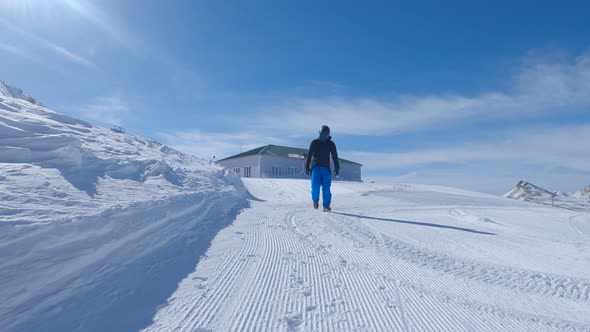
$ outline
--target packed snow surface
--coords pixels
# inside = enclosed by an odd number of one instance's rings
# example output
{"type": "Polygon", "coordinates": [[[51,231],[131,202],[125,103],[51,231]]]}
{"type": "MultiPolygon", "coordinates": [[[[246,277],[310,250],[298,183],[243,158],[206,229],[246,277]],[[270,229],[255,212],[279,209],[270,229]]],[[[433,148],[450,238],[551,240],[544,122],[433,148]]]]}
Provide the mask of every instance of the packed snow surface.
{"type": "Polygon", "coordinates": [[[485,331],[590,331],[590,218],[584,213],[448,188],[412,185],[387,185],[334,182],[333,213],[325,213],[311,208],[308,180],[245,179],[246,186],[257,200],[214,239],[210,248],[193,273],[184,279],[146,331],[485,331]]]}

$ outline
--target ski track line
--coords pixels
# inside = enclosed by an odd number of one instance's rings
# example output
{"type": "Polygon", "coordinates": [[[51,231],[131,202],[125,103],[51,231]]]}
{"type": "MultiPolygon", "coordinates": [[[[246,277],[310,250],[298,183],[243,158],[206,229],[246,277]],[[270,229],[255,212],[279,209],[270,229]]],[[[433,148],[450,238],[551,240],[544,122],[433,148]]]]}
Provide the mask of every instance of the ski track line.
{"type": "MultiPolygon", "coordinates": [[[[280,243],[278,239],[281,231],[280,224],[275,221],[274,213],[264,231],[264,237],[265,241],[262,241],[261,252],[260,251],[261,259],[254,270],[252,276],[245,278],[245,281],[254,286],[249,288],[248,294],[244,296],[237,308],[237,315],[228,321],[235,323],[230,330],[253,330],[259,323],[255,315],[263,304],[268,305],[270,300],[271,307],[275,307],[276,302],[276,298],[269,298],[269,293],[279,293],[275,291],[282,288],[277,284],[280,280],[284,280],[278,270],[282,266],[280,255],[282,250],[276,250],[281,247],[280,243]],[[267,278],[267,276],[277,276],[273,278],[267,278]]],[[[291,248],[292,243],[282,242],[291,248]]],[[[264,328],[271,328],[268,325],[264,328]]]]}
{"type": "MultiPolygon", "coordinates": [[[[441,321],[440,325],[436,320],[433,324],[437,327],[431,330],[453,330],[448,328],[448,321],[445,323],[443,318],[439,317],[439,320],[441,321]]],[[[396,326],[397,330],[410,330],[407,323],[404,324],[403,319],[403,314],[402,319],[401,326],[400,323],[392,325],[389,321],[388,327],[396,326]]],[[[370,284],[366,278],[360,283],[365,285],[370,284]]],[[[379,322],[379,319],[377,319],[371,315],[370,316],[373,322],[379,322]]],[[[404,303],[398,301],[401,309],[403,309],[404,303]]],[[[379,312],[373,306],[371,312],[379,312]]],[[[390,288],[394,289],[400,285],[395,284],[390,288]]],[[[364,276],[368,275],[366,270],[362,270],[364,276]]],[[[369,293],[366,289],[360,293],[369,293]]],[[[379,324],[379,330],[382,330],[384,328],[379,324]]],[[[370,301],[371,304],[375,303],[375,301],[370,301]]],[[[460,323],[455,322],[455,326],[460,323]]],[[[406,295],[406,298],[409,298],[409,295],[406,295]]],[[[350,282],[351,285],[356,283],[350,282]]],[[[380,315],[380,317],[384,317],[384,315],[380,315]]],[[[345,276],[347,271],[344,271],[345,276]]],[[[390,296],[390,301],[392,297],[394,296],[390,296]]],[[[423,328],[419,330],[424,330],[423,328]]],[[[432,326],[432,321],[431,324],[432,326]]]]}
{"type": "MultiPolygon", "coordinates": [[[[426,281],[432,281],[436,280],[436,284],[428,283],[426,284],[432,289],[452,289],[454,282],[450,283],[446,280],[442,280],[439,277],[437,281],[435,277],[430,279],[426,279],[426,281]]],[[[487,291],[482,289],[483,292],[479,293],[479,292],[474,293],[474,288],[477,290],[480,288],[465,286],[463,284],[462,287],[457,294],[472,294],[480,297],[481,298],[486,298],[488,290],[487,291]]],[[[505,296],[514,296],[507,293],[505,296]]],[[[519,310],[527,309],[525,308],[520,308],[519,310]]],[[[499,294],[498,290],[495,291],[499,294]]],[[[505,291],[502,293],[506,293],[505,291]]]]}
{"type": "MultiPolygon", "coordinates": [[[[385,302],[393,302],[394,297],[401,315],[402,323],[401,321],[402,326],[398,327],[401,330],[409,330],[409,326],[407,322],[404,317],[405,314],[404,309],[404,304],[401,300],[400,290],[396,279],[395,283],[391,283],[389,289],[390,294],[385,296],[385,302]]],[[[366,252],[362,253],[349,253],[347,254],[352,254],[356,257],[349,257],[349,260],[356,261],[369,260],[371,264],[367,265],[378,266],[382,263],[376,260],[377,256],[366,252]]],[[[430,322],[437,325],[439,330],[443,328],[440,324],[439,326],[437,320],[430,322]]],[[[338,251],[341,252],[346,253],[344,245],[342,248],[338,248],[338,251]]],[[[352,235],[353,234],[345,231],[338,231],[339,233],[352,235]]],[[[409,298],[410,294],[405,297],[409,298]]],[[[385,290],[384,286],[382,290],[385,290]]],[[[365,269],[367,268],[365,265],[365,269]]],[[[438,319],[440,320],[440,316],[438,319]]]]}
{"type": "MultiPolygon", "coordinates": [[[[483,281],[487,283],[531,293],[548,295],[582,301],[590,301],[590,280],[549,274],[502,266],[494,266],[445,255],[441,253],[431,252],[427,249],[418,247],[384,234],[384,239],[391,254],[406,261],[418,264],[422,266],[452,274],[460,277],[483,281]]],[[[369,227],[375,228],[367,223],[362,223],[369,227]]],[[[381,232],[381,230],[375,229],[376,231],[381,232]]]]}
{"type": "MultiPolygon", "coordinates": [[[[416,296],[416,294],[408,294],[405,289],[400,289],[399,279],[392,282],[388,282],[389,285],[388,290],[390,294],[386,295],[386,302],[390,303],[388,306],[399,308],[399,314],[401,318],[401,324],[404,324],[398,327],[399,330],[411,330],[405,317],[406,313],[404,308],[405,304],[400,298],[404,297],[408,299],[416,296]],[[397,306],[391,303],[396,301],[397,306]]],[[[426,317],[435,315],[428,325],[425,326],[433,330],[449,330],[449,324],[450,324],[448,316],[444,318],[438,315],[436,311],[431,310],[428,314],[426,312],[422,312],[417,316],[422,317],[426,317]]],[[[381,263],[376,262],[377,255],[373,255],[374,253],[365,252],[357,257],[349,258],[352,262],[358,259],[363,259],[370,258],[372,264],[368,265],[379,266],[381,263]]],[[[459,324],[456,322],[451,322],[455,325],[459,324]]],[[[338,248],[341,253],[343,248],[338,248]]],[[[386,287],[382,287],[384,291],[386,287]]],[[[419,309],[423,308],[420,305],[419,309]]],[[[363,271],[366,273],[369,271],[363,271]]],[[[419,330],[425,330],[423,328],[419,330]]]]}
{"type": "MultiPolygon", "coordinates": [[[[381,290],[382,297],[381,297],[386,306],[391,307],[399,308],[400,312],[401,321],[396,324],[397,329],[405,331],[410,330],[406,321],[405,323],[402,311],[404,305],[399,299],[393,292],[385,290],[385,287],[377,286],[376,288],[381,290]],[[390,304],[393,300],[392,299],[396,297],[397,306],[390,304]],[[392,293],[387,295],[387,292],[392,293]]],[[[346,245],[341,247],[335,247],[340,252],[347,255],[349,261],[367,260],[365,259],[373,260],[374,256],[370,254],[365,252],[363,256],[361,253],[350,252],[350,250],[346,253],[347,249],[346,245]]],[[[348,246],[348,248],[352,248],[357,247],[353,244],[352,246],[348,246]]],[[[366,267],[363,272],[367,275],[366,267]]],[[[338,239],[334,239],[337,241],[334,241],[337,246],[338,239]]],[[[364,280],[364,284],[368,284],[368,282],[364,280]]],[[[389,289],[395,289],[395,285],[389,289]]],[[[393,322],[389,322],[389,326],[394,326],[390,324],[393,322]]],[[[343,231],[336,231],[339,233],[343,231]]],[[[348,232],[343,234],[349,234],[348,232]]],[[[377,311],[374,308],[373,311],[377,311]]]]}
{"type": "MultiPolygon", "coordinates": [[[[398,322],[398,324],[393,325],[389,321],[388,327],[396,326],[397,330],[401,330],[405,331],[410,330],[409,324],[403,322],[403,316],[401,310],[403,310],[404,304],[401,300],[401,294],[400,297],[396,297],[395,291],[388,291],[391,293],[388,295],[384,295],[384,300],[387,304],[387,302],[393,302],[395,297],[399,308],[400,308],[400,312],[398,314],[401,318],[401,322],[398,322]]],[[[430,322],[431,330],[448,330],[448,325],[445,329],[445,325],[434,320],[430,322]],[[432,328],[433,324],[436,327],[432,328]]],[[[349,257],[349,260],[354,260],[359,258],[363,259],[367,257],[374,257],[369,253],[364,253],[363,257],[357,257],[353,258],[349,257]]],[[[388,284],[390,285],[389,289],[395,289],[399,286],[397,284],[388,284]]],[[[371,274],[366,269],[362,269],[365,275],[371,274]]],[[[383,294],[385,290],[385,287],[378,287],[383,294]]],[[[343,248],[338,248],[338,251],[341,252],[343,248]]],[[[395,307],[394,305],[386,305],[389,307],[395,307]]],[[[368,282],[364,280],[364,284],[368,284],[368,282]]],[[[411,296],[407,295],[404,297],[408,298],[411,296]]],[[[373,311],[376,311],[373,307],[373,311]]],[[[424,315],[418,315],[421,316],[426,316],[424,315]]]]}
{"type": "MultiPolygon", "coordinates": [[[[585,328],[579,324],[572,322],[564,322],[565,325],[567,325],[578,328],[580,330],[585,330],[585,328]]],[[[441,288],[440,284],[439,283],[437,288],[436,285],[432,285],[429,287],[435,287],[431,289],[434,289],[441,288]]],[[[444,289],[449,289],[447,288],[453,286],[451,285],[442,285],[445,287],[442,287],[444,289]]],[[[532,318],[529,320],[534,320],[537,318],[532,318]]],[[[437,282],[440,282],[442,280],[437,280],[437,282]]],[[[467,293],[471,290],[467,289],[467,293]]],[[[518,319],[523,318],[521,317],[517,317],[518,319]]],[[[435,280],[437,279],[432,279],[435,280]]],[[[549,324],[551,323],[550,321],[549,324]]]]}
{"type": "MultiPolygon", "coordinates": [[[[467,321],[469,321],[468,319],[467,321]]],[[[439,286],[440,288],[440,285],[439,286]]]]}
{"type": "MultiPolygon", "coordinates": [[[[259,223],[250,236],[244,239],[245,245],[244,249],[228,252],[228,254],[235,255],[238,260],[242,262],[238,269],[230,269],[226,272],[220,273],[218,279],[221,281],[213,292],[214,294],[218,292],[222,293],[224,297],[219,297],[209,305],[210,309],[208,310],[218,313],[222,306],[226,306],[225,300],[235,296],[231,294],[238,280],[241,275],[248,275],[248,272],[257,267],[257,263],[249,258],[257,257],[256,253],[260,243],[260,236],[264,234],[261,230],[260,221],[264,218],[260,215],[257,215],[256,219],[259,223]],[[231,279],[231,282],[224,282],[224,279],[231,279]]],[[[214,315],[209,315],[198,319],[194,319],[188,331],[193,331],[196,325],[211,326],[216,316],[214,315]]]]}
{"type": "MultiPolygon", "coordinates": [[[[359,292],[355,292],[350,296],[349,301],[352,304],[352,308],[348,308],[345,312],[348,316],[345,322],[352,322],[353,326],[347,326],[348,329],[354,329],[368,326],[371,321],[380,330],[384,330],[385,328],[379,318],[374,315],[380,311],[375,305],[375,301],[368,298],[367,295],[372,293],[369,289],[364,289],[359,292]]],[[[355,271],[351,271],[341,257],[335,258],[341,266],[339,271],[343,282],[343,290],[354,289],[356,285],[369,285],[373,283],[365,278],[364,274],[360,274],[355,271]]],[[[389,319],[388,326],[396,326],[401,329],[401,325],[389,320],[390,316],[383,313],[378,317],[389,319]]],[[[311,232],[306,238],[312,246],[314,244],[311,238],[315,238],[311,232]]],[[[295,214],[290,219],[292,224],[294,224],[295,214]]],[[[296,231],[302,232],[295,226],[296,231]]]]}
{"type": "Polygon", "coordinates": [[[573,229],[577,232],[583,236],[588,237],[590,238],[590,234],[585,233],[579,230],[575,224],[574,220],[579,217],[586,215],[587,214],[583,214],[579,215],[573,216],[569,218],[569,222],[573,229]]]}
{"type": "MultiPolygon", "coordinates": [[[[171,329],[166,325],[171,321],[179,322],[173,329],[179,331],[194,330],[196,325],[203,325],[205,321],[213,320],[220,307],[231,294],[229,291],[236,282],[236,278],[241,274],[239,272],[248,267],[248,260],[245,256],[244,252],[248,252],[248,242],[246,242],[244,250],[236,249],[231,249],[221,253],[218,258],[219,264],[214,265],[223,267],[206,277],[201,277],[202,273],[199,269],[189,275],[187,279],[181,283],[175,298],[169,300],[169,306],[165,307],[162,312],[158,312],[156,317],[161,316],[167,318],[161,322],[156,320],[156,324],[146,329],[146,331],[153,330],[171,329]],[[176,311],[174,305],[180,306],[180,310],[176,311]],[[198,290],[195,296],[195,289],[198,290]]],[[[216,256],[212,258],[204,257],[203,262],[211,259],[215,260],[216,256]]]]}

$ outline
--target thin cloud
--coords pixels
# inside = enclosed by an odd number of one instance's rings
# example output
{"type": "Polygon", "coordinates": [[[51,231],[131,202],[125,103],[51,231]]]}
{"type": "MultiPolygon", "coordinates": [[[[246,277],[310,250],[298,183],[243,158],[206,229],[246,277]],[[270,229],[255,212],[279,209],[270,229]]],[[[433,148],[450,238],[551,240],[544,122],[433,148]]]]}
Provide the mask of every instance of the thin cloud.
{"type": "Polygon", "coordinates": [[[131,110],[125,98],[121,94],[117,94],[110,96],[101,96],[93,98],[88,104],[81,107],[76,108],[77,112],[81,114],[84,118],[94,122],[112,125],[121,125],[123,121],[124,116],[131,111],[131,110]]]}
{"type": "Polygon", "coordinates": [[[1,50],[17,55],[21,56],[25,56],[26,54],[24,51],[16,47],[4,43],[0,43],[0,50],[1,50]]]}
{"type": "Polygon", "coordinates": [[[80,64],[89,67],[96,69],[98,68],[96,65],[87,59],[80,56],[58,45],[47,42],[46,46],[47,46],[48,49],[52,50],[56,53],[69,60],[80,64]]]}
{"type": "Polygon", "coordinates": [[[577,108],[590,105],[590,53],[584,53],[571,61],[549,62],[545,59],[531,56],[524,58],[523,65],[511,79],[511,87],[508,92],[491,91],[472,96],[456,94],[420,96],[400,96],[389,101],[376,98],[351,99],[344,97],[305,99],[284,102],[264,108],[258,115],[261,130],[274,131],[281,130],[287,122],[291,132],[301,136],[308,135],[309,125],[329,124],[341,134],[360,136],[384,136],[430,129],[434,127],[452,127],[469,120],[480,121],[497,118],[514,119],[521,116],[531,116],[550,113],[557,109],[567,112],[575,112],[577,108]]]}
{"type": "Polygon", "coordinates": [[[40,59],[28,53],[24,50],[15,46],[4,43],[0,43],[0,50],[7,52],[22,58],[25,58],[31,61],[38,63],[44,63],[40,59]]]}
{"type": "Polygon", "coordinates": [[[482,168],[476,166],[457,169],[431,169],[412,173],[407,175],[395,176],[364,176],[364,181],[374,181],[377,183],[410,183],[414,184],[435,185],[464,189],[496,195],[502,195],[513,189],[519,180],[526,180],[552,191],[557,191],[572,192],[590,184],[587,177],[574,174],[555,173],[527,168],[511,174],[506,174],[505,170],[501,169],[482,168]]]}
{"type": "Polygon", "coordinates": [[[479,143],[459,146],[455,145],[440,148],[415,150],[407,152],[373,152],[351,151],[347,153],[351,158],[364,164],[366,169],[379,170],[403,169],[440,163],[459,165],[468,165],[476,163],[487,165],[499,165],[503,168],[512,170],[521,168],[527,165],[538,165],[549,169],[561,167],[583,171],[590,171],[590,157],[587,152],[590,139],[590,125],[581,125],[579,126],[555,127],[540,131],[532,129],[510,133],[500,141],[479,143]]]}
{"type": "Polygon", "coordinates": [[[218,159],[222,158],[268,144],[286,145],[287,141],[274,137],[266,137],[254,132],[244,132],[232,134],[230,133],[209,133],[198,130],[189,130],[170,133],[161,132],[158,135],[165,143],[181,151],[193,154],[206,159],[212,159],[214,155],[218,159]]]}
{"type": "Polygon", "coordinates": [[[11,31],[17,34],[21,37],[35,45],[39,45],[52,52],[58,55],[64,59],[93,69],[98,69],[98,67],[91,61],[61,46],[50,41],[37,36],[29,32],[19,28],[4,19],[0,18],[0,24],[11,31]]]}

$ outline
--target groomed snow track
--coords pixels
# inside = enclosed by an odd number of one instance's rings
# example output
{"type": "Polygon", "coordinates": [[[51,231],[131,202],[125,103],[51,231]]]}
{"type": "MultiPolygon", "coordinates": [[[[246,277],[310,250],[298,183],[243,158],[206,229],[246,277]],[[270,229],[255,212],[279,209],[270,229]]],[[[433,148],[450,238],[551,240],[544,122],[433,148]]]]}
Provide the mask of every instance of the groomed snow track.
{"type": "MultiPolygon", "coordinates": [[[[308,183],[304,181],[248,180],[246,184],[255,196],[265,200],[253,202],[253,208],[244,211],[232,226],[222,231],[195,271],[181,283],[167,305],[159,311],[153,324],[145,331],[590,331],[590,279],[542,272],[457,256],[430,248],[429,244],[398,236],[396,226],[427,233],[448,234],[475,241],[494,241],[493,236],[502,236],[503,226],[493,223],[488,228],[475,224],[468,227],[393,219],[362,217],[369,214],[368,207],[358,215],[358,199],[368,196],[335,187],[335,200],[348,207],[334,210],[343,212],[325,213],[316,211],[307,206],[308,183]]],[[[407,210],[411,202],[391,201],[392,211],[398,208],[407,210]]],[[[464,206],[461,211],[469,211],[469,206],[464,206]]]]}

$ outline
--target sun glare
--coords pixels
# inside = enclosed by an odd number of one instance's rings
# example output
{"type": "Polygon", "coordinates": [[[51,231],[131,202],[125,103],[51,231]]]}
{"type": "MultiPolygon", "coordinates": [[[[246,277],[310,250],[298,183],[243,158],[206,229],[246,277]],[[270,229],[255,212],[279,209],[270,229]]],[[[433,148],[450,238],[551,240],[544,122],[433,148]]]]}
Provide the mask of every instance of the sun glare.
{"type": "Polygon", "coordinates": [[[63,7],[59,1],[39,0],[0,0],[0,16],[6,19],[11,19],[24,24],[45,24],[52,21],[58,20],[63,13],[63,7]]]}

